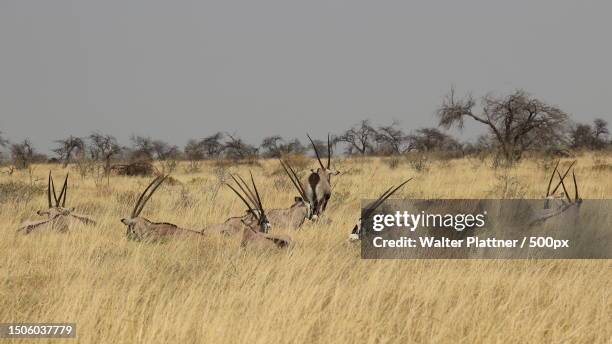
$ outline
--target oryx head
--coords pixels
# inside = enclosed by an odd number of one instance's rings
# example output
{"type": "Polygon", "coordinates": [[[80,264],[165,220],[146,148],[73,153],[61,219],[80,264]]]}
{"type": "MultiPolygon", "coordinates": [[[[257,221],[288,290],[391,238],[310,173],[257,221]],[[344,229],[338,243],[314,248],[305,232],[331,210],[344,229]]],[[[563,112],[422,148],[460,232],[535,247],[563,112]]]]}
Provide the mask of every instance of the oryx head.
{"type": "Polygon", "coordinates": [[[154,179],[141,194],[136,203],[129,217],[120,219],[122,223],[127,226],[127,230],[126,234],[129,239],[137,239],[141,237],[146,229],[146,225],[149,221],[140,217],[142,210],[153,194],[165,180],[169,176],[159,176],[154,179]]]}
{"type": "Polygon", "coordinates": [[[361,239],[362,235],[362,222],[370,218],[378,207],[385,202],[386,198],[387,199],[399,189],[412,179],[411,178],[396,186],[398,187],[391,187],[381,194],[377,200],[370,204],[363,210],[362,214],[357,223],[354,227],[349,237],[349,239],[353,241],[361,239]]]}
{"type": "Polygon", "coordinates": [[[307,133],[307,136],[311,143],[320,166],[319,168],[315,169],[311,169],[311,172],[318,174],[321,178],[325,178],[329,183],[331,180],[331,175],[335,176],[340,174],[339,170],[336,170],[331,167],[332,147],[330,139],[330,135],[328,133],[327,144],[328,149],[327,162],[326,167],[321,160],[318,150],[311,137],[307,133]]]}
{"type": "MultiPolygon", "coordinates": [[[[250,171],[251,182],[253,189],[251,189],[241,176],[237,175],[237,177],[231,174],[230,175],[239,188],[244,194],[243,196],[236,188],[229,184],[225,184],[244,202],[248,209],[248,212],[254,216],[257,221],[257,230],[260,232],[267,233],[271,227],[271,225],[266,216],[258,190],[256,186],[251,172],[250,171]]],[[[244,220],[242,220],[246,226],[253,230],[252,225],[244,220]]]]}
{"type": "Polygon", "coordinates": [[[300,196],[296,196],[294,199],[294,203],[291,207],[305,207],[307,211],[307,216],[305,217],[311,220],[317,220],[317,215],[313,214],[313,207],[311,203],[306,196],[306,193],[296,173],[289,163],[282,160],[280,160],[281,165],[297,190],[300,196]]]}

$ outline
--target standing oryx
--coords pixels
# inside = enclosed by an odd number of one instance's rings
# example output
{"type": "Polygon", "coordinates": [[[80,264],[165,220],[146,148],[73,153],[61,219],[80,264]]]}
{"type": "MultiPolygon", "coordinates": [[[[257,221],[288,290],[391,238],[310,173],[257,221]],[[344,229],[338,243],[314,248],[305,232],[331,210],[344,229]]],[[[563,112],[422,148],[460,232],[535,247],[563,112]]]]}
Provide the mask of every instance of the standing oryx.
{"type": "Polygon", "coordinates": [[[159,176],[154,179],[142,193],[136,203],[130,217],[121,219],[121,222],[127,226],[127,230],[126,234],[128,239],[137,240],[148,240],[153,241],[167,237],[183,235],[200,235],[203,233],[193,230],[179,227],[170,223],[160,222],[152,222],[140,215],[144,207],[153,194],[168,176],[159,176]]]}
{"type": "Polygon", "coordinates": [[[94,220],[84,215],[80,214],[74,212],[74,208],[65,208],[68,185],[68,175],[67,173],[59,198],[56,194],[54,183],[51,172],[49,172],[47,193],[48,203],[48,209],[37,211],[37,215],[46,217],[46,220],[32,221],[27,221],[21,224],[17,231],[23,231],[27,234],[42,226],[51,227],[51,229],[57,230],[63,232],[69,229],[69,226],[72,221],[77,221],[84,224],[91,225],[97,224],[94,220]]]}
{"type": "Polygon", "coordinates": [[[553,217],[567,212],[568,213],[576,212],[575,215],[576,215],[583,201],[580,197],[575,173],[573,167],[577,161],[572,162],[563,175],[562,176],[558,169],[560,161],[558,161],[553,171],[549,180],[543,209],[536,211],[536,213],[530,222],[531,225],[540,224],[553,217]],[[565,185],[564,180],[571,169],[574,186],[574,199],[571,198],[565,185]],[[556,175],[559,179],[557,185],[551,190],[552,182],[556,175]],[[555,195],[555,194],[560,186],[564,189],[561,194],[555,195]]]}
{"type": "Polygon", "coordinates": [[[244,195],[229,184],[226,185],[247,205],[248,213],[252,215],[256,221],[250,221],[240,220],[244,225],[241,246],[254,245],[274,245],[280,248],[286,248],[291,246],[292,242],[291,238],[281,235],[273,235],[267,233],[271,226],[265,213],[259,193],[251,173],[251,182],[253,189],[250,188],[239,175],[238,178],[242,183],[242,185],[236,178],[232,177],[244,195]]]}
{"type": "Polygon", "coordinates": [[[366,207],[357,223],[354,227],[348,239],[352,241],[360,240],[363,234],[362,231],[362,222],[367,219],[371,217],[376,209],[382,204],[394,193],[412,179],[412,177],[394,188],[393,186],[386,190],[377,200],[370,204],[366,207]]]}
{"type": "Polygon", "coordinates": [[[331,163],[332,149],[329,135],[328,133],[327,147],[328,145],[327,167],[324,166],[320,158],[320,155],[315,144],[309,135],[307,134],[315,152],[320,168],[312,169],[310,174],[304,184],[306,185],[306,197],[313,207],[313,214],[316,216],[320,216],[325,210],[332,193],[331,182],[331,175],[338,175],[340,172],[331,168],[331,163]]]}

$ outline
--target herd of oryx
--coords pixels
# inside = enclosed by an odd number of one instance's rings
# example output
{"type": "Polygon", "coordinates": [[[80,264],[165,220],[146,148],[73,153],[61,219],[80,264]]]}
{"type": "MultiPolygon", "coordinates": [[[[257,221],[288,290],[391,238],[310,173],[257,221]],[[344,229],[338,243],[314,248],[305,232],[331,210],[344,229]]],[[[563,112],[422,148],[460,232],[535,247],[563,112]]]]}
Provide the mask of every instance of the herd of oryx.
{"type": "MultiPolygon", "coordinates": [[[[328,134],[327,151],[327,164],[323,164],[320,154],[312,139],[308,136],[320,166],[316,169],[312,169],[305,180],[301,181],[289,162],[280,160],[280,164],[298,193],[293,204],[288,208],[265,210],[255,181],[251,173],[248,182],[239,175],[229,174],[235,185],[225,183],[246,206],[246,213],[240,216],[231,217],[222,223],[210,225],[200,231],[180,227],[172,223],[151,221],[140,215],[149,200],[168,176],[158,176],[147,186],[138,199],[129,217],[120,220],[127,228],[126,234],[129,239],[141,241],[153,241],[169,237],[215,233],[232,236],[242,233],[241,245],[261,244],[284,248],[292,246],[292,239],[288,236],[268,233],[271,228],[299,229],[306,220],[315,221],[323,214],[332,195],[331,176],[337,176],[340,172],[331,168],[332,147],[328,134]]],[[[48,179],[47,195],[48,209],[37,211],[38,215],[45,218],[41,220],[27,221],[21,224],[18,231],[28,234],[40,228],[49,228],[65,232],[74,221],[89,225],[96,225],[95,220],[83,214],[76,213],[74,208],[66,208],[66,200],[68,192],[68,175],[65,179],[58,197],[54,182],[50,171],[48,179]]],[[[556,165],[549,180],[543,209],[540,210],[535,222],[540,222],[573,208],[579,207],[583,200],[579,197],[575,173],[572,171],[575,192],[573,201],[569,195],[565,185],[564,180],[574,165],[574,160],[562,175],[559,171],[559,161],[556,165]],[[560,181],[552,188],[552,181],[556,175],[560,181]],[[563,187],[563,193],[556,194],[558,188],[563,187]]],[[[392,186],[365,208],[350,234],[350,240],[359,240],[362,236],[361,223],[373,215],[376,209],[387,199],[413,178],[409,178],[396,186],[392,186]]]]}

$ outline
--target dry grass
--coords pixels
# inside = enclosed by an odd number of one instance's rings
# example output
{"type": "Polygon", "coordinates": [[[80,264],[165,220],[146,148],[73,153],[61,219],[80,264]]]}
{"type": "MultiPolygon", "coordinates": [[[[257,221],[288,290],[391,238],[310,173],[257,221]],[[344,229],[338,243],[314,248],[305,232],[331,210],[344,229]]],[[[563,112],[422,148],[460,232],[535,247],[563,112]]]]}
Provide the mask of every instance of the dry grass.
{"type": "MultiPolygon", "coordinates": [[[[334,179],[335,190],[328,210],[332,223],[311,225],[291,234],[298,244],[291,252],[240,250],[237,240],[213,238],[157,244],[144,244],[126,241],[124,226],[118,220],[129,213],[135,198],[149,180],[141,178],[111,177],[110,187],[90,179],[73,178],[67,203],[100,221],[96,228],[78,227],[67,234],[43,233],[23,237],[15,232],[20,221],[33,216],[34,210],[45,207],[45,195],[24,200],[17,197],[19,203],[0,202],[0,276],[0,322],[78,322],[78,343],[271,343],[302,342],[425,343],[525,342],[544,343],[610,343],[612,339],[612,261],[453,261],[366,261],[359,258],[359,245],[347,243],[347,235],[359,214],[360,198],[372,198],[409,175],[417,177],[399,195],[405,197],[450,198],[511,197],[541,197],[546,184],[545,161],[527,161],[506,172],[494,170],[478,160],[456,160],[432,163],[426,171],[416,172],[410,164],[402,163],[392,169],[377,159],[338,161],[337,168],[348,173],[334,179]]],[[[142,214],[153,220],[167,221],[197,229],[243,212],[242,204],[220,184],[226,170],[204,164],[201,174],[174,173],[175,183],[161,187],[142,214]]],[[[610,198],[612,194],[612,170],[597,167],[612,164],[612,156],[581,155],[577,169],[584,198],[610,198]]],[[[279,182],[277,161],[266,161],[252,167],[267,207],[289,206],[294,194],[288,183],[279,182]]],[[[64,172],[57,166],[35,166],[38,185],[44,187],[44,178],[50,167],[58,180],[64,172]]],[[[17,173],[0,177],[0,182],[30,182],[29,175],[17,173]]],[[[231,169],[246,173],[248,165],[231,169]]]]}

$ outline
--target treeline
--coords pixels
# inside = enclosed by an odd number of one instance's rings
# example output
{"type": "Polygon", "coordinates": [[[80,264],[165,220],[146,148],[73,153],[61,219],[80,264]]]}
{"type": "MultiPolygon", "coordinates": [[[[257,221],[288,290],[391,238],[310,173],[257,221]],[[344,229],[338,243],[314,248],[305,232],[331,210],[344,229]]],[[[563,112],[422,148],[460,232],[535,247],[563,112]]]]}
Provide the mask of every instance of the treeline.
{"type": "MultiPolygon", "coordinates": [[[[347,155],[370,156],[385,156],[400,155],[412,152],[443,152],[455,156],[486,152],[493,154],[507,162],[519,161],[524,153],[531,150],[546,151],[556,154],[567,154],[568,149],[581,149],[598,150],[611,147],[608,123],[602,119],[596,119],[592,124],[576,123],[571,120],[569,115],[557,107],[546,103],[521,90],[500,96],[487,95],[478,100],[469,95],[459,99],[452,88],[436,112],[438,127],[416,129],[407,134],[397,121],[387,125],[375,125],[369,120],[363,120],[343,132],[329,134],[334,151],[341,151],[347,155]],[[461,129],[466,120],[482,124],[488,131],[474,142],[461,142],[445,131],[453,127],[461,129]]],[[[33,147],[29,139],[18,142],[10,142],[4,139],[0,131],[0,159],[10,162],[17,169],[27,168],[32,163],[49,161],[65,164],[86,160],[101,162],[106,172],[110,170],[114,161],[162,161],[170,163],[186,159],[195,170],[200,160],[223,159],[238,161],[250,161],[260,158],[275,158],[290,154],[312,154],[311,145],[296,138],[290,139],[277,135],[264,138],[258,146],[249,144],[235,134],[219,132],[203,138],[189,140],[182,149],[165,141],[143,136],[132,136],[130,146],[121,146],[115,137],[109,134],[94,132],[84,137],[72,136],[56,140],[50,157],[40,153],[33,147]]],[[[327,140],[314,140],[318,150],[325,157],[327,153],[327,140]]]]}

